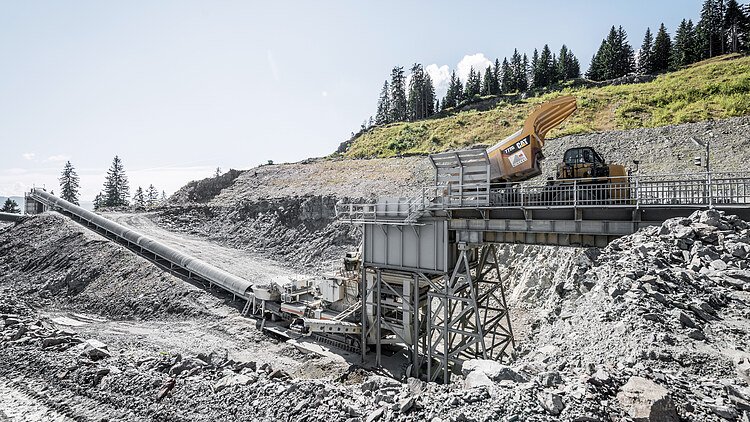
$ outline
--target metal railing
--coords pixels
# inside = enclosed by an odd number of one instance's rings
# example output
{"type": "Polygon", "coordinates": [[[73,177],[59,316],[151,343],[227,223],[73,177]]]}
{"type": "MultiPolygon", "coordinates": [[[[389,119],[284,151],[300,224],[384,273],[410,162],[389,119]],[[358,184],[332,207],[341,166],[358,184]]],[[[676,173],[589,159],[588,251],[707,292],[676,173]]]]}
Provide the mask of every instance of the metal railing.
{"type": "Polygon", "coordinates": [[[639,175],[603,178],[554,180],[543,184],[527,184],[517,185],[477,183],[460,185],[452,184],[424,187],[420,197],[410,198],[392,198],[372,203],[348,204],[337,204],[337,214],[340,219],[355,221],[393,221],[400,220],[405,223],[414,222],[424,213],[429,211],[468,208],[490,208],[619,207],[695,207],[750,206],[750,172],[714,172],[710,173],[648,175],[639,175]]]}

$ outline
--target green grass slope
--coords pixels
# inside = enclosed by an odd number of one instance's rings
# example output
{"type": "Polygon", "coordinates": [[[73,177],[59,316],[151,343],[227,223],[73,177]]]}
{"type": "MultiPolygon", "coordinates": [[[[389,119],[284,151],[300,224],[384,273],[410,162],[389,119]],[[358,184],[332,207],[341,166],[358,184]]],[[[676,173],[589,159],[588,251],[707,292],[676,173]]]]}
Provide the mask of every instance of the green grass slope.
{"type": "Polygon", "coordinates": [[[739,116],[750,114],[750,58],[733,55],[700,62],[682,70],[658,76],[652,82],[598,87],[567,87],[542,95],[520,100],[513,96],[486,99],[497,102],[495,107],[487,111],[463,111],[445,116],[416,122],[402,122],[374,128],[357,137],[343,155],[348,158],[387,157],[410,154],[423,154],[464,147],[479,143],[492,144],[518,130],[534,106],[563,94],[572,94],[578,98],[578,110],[562,125],[548,134],[548,138],[568,135],[612,130],[662,126],[739,116]]]}

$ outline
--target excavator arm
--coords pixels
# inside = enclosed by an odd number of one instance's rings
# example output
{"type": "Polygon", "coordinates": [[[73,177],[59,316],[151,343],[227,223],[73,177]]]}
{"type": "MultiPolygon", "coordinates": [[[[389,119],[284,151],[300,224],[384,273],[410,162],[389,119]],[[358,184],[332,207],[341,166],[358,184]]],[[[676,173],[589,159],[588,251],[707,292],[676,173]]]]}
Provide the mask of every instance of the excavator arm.
{"type": "Polygon", "coordinates": [[[522,129],[494,145],[487,150],[491,165],[491,172],[490,177],[493,182],[519,182],[530,179],[541,174],[540,161],[544,158],[542,150],[547,132],[560,124],[577,109],[575,96],[563,96],[540,105],[528,116],[522,129]]]}

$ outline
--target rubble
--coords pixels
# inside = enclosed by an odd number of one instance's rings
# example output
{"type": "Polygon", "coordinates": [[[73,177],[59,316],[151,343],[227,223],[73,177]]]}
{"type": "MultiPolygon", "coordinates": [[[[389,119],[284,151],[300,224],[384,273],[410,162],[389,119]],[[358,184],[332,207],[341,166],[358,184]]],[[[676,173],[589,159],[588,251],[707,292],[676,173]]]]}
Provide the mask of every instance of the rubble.
{"type": "Polygon", "coordinates": [[[635,422],[652,422],[661,421],[666,422],[679,420],[675,407],[666,389],[650,380],[641,377],[633,376],[628,381],[621,389],[621,392],[617,394],[617,398],[620,403],[635,422]]]}
{"type": "MultiPolygon", "coordinates": [[[[0,383],[44,403],[56,403],[55,411],[77,420],[358,420],[524,421],[667,420],[704,421],[747,420],[749,411],[750,351],[750,271],[747,265],[750,237],[748,223],[719,212],[709,211],[675,219],[616,240],[601,250],[561,249],[510,245],[499,248],[507,265],[502,274],[509,283],[511,314],[518,319],[516,356],[513,362],[469,360],[449,386],[409,378],[405,383],[357,368],[348,378],[334,371],[310,378],[286,364],[259,360],[255,355],[246,360],[200,345],[191,353],[168,351],[168,343],[150,344],[131,332],[127,340],[139,344],[129,349],[109,338],[85,335],[55,326],[40,310],[74,305],[92,311],[113,302],[116,311],[101,311],[104,315],[147,319],[165,315],[172,329],[183,319],[201,315],[195,299],[207,300],[185,288],[178,299],[169,292],[142,291],[149,307],[162,300],[175,300],[181,311],[154,312],[137,305],[137,290],[154,282],[167,291],[171,284],[153,276],[134,284],[144,274],[132,267],[116,282],[118,286],[130,285],[124,296],[133,306],[114,304],[111,286],[92,272],[71,272],[73,277],[91,276],[84,282],[73,280],[71,285],[86,286],[83,290],[70,290],[54,275],[61,270],[50,260],[25,259],[29,272],[5,271],[0,278],[0,383]],[[29,285],[53,287],[51,297],[43,297],[29,285]]],[[[273,340],[256,337],[252,328],[239,327],[229,311],[225,326],[208,317],[197,320],[221,335],[269,345],[273,340]]],[[[70,231],[50,241],[79,246],[89,240],[70,231]]],[[[22,256],[9,251],[0,258],[0,269],[22,256]]],[[[119,259],[117,252],[102,244],[105,259],[119,259]]],[[[53,247],[40,239],[41,249],[52,256],[53,247]]],[[[31,235],[31,226],[16,225],[31,235]]],[[[70,267],[69,254],[60,265],[70,267]]]]}

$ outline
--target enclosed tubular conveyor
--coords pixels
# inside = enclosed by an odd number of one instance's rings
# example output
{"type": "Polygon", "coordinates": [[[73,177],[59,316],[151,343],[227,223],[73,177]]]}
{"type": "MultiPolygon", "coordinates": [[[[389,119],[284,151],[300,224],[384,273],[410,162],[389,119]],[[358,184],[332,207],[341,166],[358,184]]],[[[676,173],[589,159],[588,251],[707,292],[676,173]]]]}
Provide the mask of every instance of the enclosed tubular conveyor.
{"type": "Polygon", "coordinates": [[[170,263],[187,271],[190,276],[195,275],[206,281],[242,298],[247,299],[252,291],[252,283],[191,256],[185,254],[154,240],[135,231],[48,193],[40,189],[34,188],[29,195],[29,197],[50,207],[57,207],[108,232],[130,244],[137,246],[170,263]]]}

